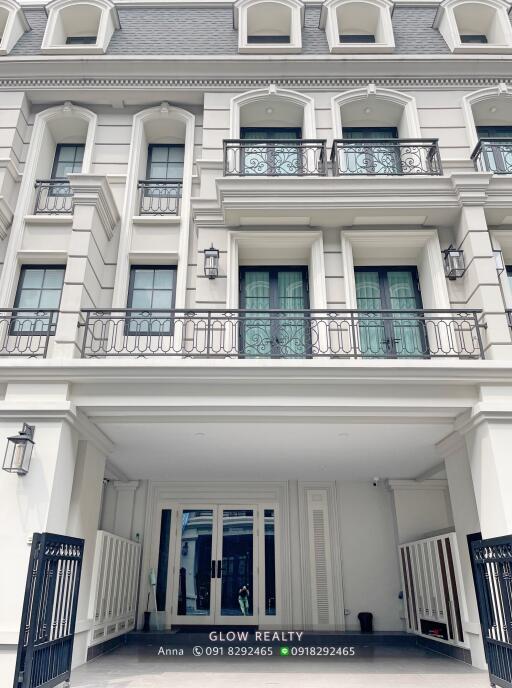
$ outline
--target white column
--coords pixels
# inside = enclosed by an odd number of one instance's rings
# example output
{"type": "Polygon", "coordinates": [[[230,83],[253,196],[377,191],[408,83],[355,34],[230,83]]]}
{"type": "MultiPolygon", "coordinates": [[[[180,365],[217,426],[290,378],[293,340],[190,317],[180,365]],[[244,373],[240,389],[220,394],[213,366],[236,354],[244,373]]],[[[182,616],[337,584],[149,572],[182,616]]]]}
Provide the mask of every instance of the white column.
{"type": "Polygon", "coordinates": [[[88,442],[80,440],[78,447],[77,460],[70,507],[67,533],[72,536],[83,538],[85,542],[77,614],[73,658],[73,667],[86,661],[88,634],[94,620],[89,616],[90,596],[95,548],[101,505],[102,487],[105,469],[105,454],[88,442]]]}
{"type": "Polygon", "coordinates": [[[473,666],[485,669],[486,665],[479,617],[467,536],[479,532],[480,527],[469,462],[464,440],[458,433],[454,433],[437,446],[444,459],[448,481],[453,517],[457,539],[464,590],[465,602],[461,600],[461,611],[463,615],[463,624],[464,632],[469,641],[473,666]]]}
{"type": "Polygon", "coordinates": [[[0,676],[2,685],[7,685],[13,678],[30,547],[31,537],[34,532],[45,532],[65,533],[70,506],[77,446],[77,435],[69,423],[61,418],[43,420],[37,416],[21,413],[0,421],[0,451],[4,451],[8,436],[17,434],[23,422],[35,425],[34,448],[29,473],[21,477],[0,470],[0,540],[2,544],[2,564],[0,568],[0,676]]]}
{"type": "Polygon", "coordinates": [[[512,412],[483,412],[476,415],[464,429],[474,491],[480,523],[480,529],[484,538],[489,538],[512,534],[512,460],[511,456],[512,438],[512,412]]]}
{"type": "Polygon", "coordinates": [[[115,534],[129,539],[133,539],[132,534],[132,528],[134,511],[135,493],[139,485],[139,481],[130,481],[126,482],[118,481],[114,481],[113,486],[117,493],[116,507],[114,525],[114,530],[115,534]]]}

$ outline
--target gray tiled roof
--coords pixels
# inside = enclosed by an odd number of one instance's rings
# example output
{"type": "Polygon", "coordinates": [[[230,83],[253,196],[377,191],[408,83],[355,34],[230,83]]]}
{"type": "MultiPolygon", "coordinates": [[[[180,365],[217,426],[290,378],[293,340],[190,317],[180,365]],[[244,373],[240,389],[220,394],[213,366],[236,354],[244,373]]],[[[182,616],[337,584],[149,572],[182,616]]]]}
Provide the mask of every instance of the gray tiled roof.
{"type": "MultiPolygon", "coordinates": [[[[113,55],[235,55],[238,51],[238,35],[234,28],[231,8],[219,7],[138,7],[120,6],[118,10],[121,27],[112,37],[107,53],[113,55]]],[[[436,9],[432,7],[417,7],[397,6],[393,14],[393,25],[397,54],[433,54],[450,53],[448,48],[439,32],[432,27],[436,9]]],[[[32,8],[25,11],[31,30],[22,37],[12,51],[12,55],[39,55],[47,18],[44,8],[32,8]]],[[[328,54],[328,46],[324,30],[319,28],[320,6],[308,5],[305,10],[305,25],[303,29],[303,54],[328,54]]]]}

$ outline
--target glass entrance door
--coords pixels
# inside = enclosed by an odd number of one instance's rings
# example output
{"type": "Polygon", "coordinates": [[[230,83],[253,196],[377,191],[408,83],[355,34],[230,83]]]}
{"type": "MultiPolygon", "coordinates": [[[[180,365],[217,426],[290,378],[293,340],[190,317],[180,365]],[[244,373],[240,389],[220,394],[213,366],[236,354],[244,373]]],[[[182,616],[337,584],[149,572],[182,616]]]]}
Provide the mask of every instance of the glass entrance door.
{"type": "Polygon", "coordinates": [[[207,508],[183,508],[178,511],[178,535],[176,545],[176,563],[174,577],[175,602],[173,606],[172,623],[177,625],[226,623],[247,624],[257,624],[258,606],[258,582],[256,577],[258,554],[258,512],[255,506],[214,506],[207,508]]]}

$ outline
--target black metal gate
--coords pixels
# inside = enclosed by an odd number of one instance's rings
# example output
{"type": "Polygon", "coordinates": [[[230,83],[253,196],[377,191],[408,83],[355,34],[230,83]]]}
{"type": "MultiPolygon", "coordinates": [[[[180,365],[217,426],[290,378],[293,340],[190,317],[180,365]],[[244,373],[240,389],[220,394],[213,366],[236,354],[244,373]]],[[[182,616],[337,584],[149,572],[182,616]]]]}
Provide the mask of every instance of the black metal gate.
{"type": "Polygon", "coordinates": [[[84,540],[50,533],[34,533],[29,563],[21,623],[14,683],[14,688],[50,688],[64,681],[69,681],[83,552],[84,540]]]}
{"type": "Polygon", "coordinates": [[[485,651],[491,683],[504,688],[512,688],[512,535],[485,540],[476,540],[471,543],[471,549],[475,580],[485,651]]]}

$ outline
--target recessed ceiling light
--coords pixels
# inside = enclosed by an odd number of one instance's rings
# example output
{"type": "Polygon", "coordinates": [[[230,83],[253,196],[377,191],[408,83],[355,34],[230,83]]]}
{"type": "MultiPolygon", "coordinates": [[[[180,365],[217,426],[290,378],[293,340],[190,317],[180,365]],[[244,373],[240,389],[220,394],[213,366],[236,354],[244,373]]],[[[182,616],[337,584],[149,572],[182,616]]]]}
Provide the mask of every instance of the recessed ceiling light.
{"type": "Polygon", "coordinates": [[[266,114],[271,115],[273,114],[273,108],[271,107],[267,107],[266,110],[266,114]]]}
{"type": "Polygon", "coordinates": [[[497,111],[497,107],[495,106],[491,106],[489,109],[491,113],[495,113],[497,111]]]}
{"type": "Polygon", "coordinates": [[[200,437],[205,437],[205,433],[203,432],[197,432],[193,434],[195,435],[193,436],[200,437]]]}
{"type": "Polygon", "coordinates": [[[337,434],[339,435],[337,436],[344,438],[348,437],[350,435],[346,432],[341,432],[337,434]]]}
{"type": "Polygon", "coordinates": [[[366,114],[370,114],[372,111],[373,110],[369,107],[365,107],[364,109],[364,113],[366,114]]]}

